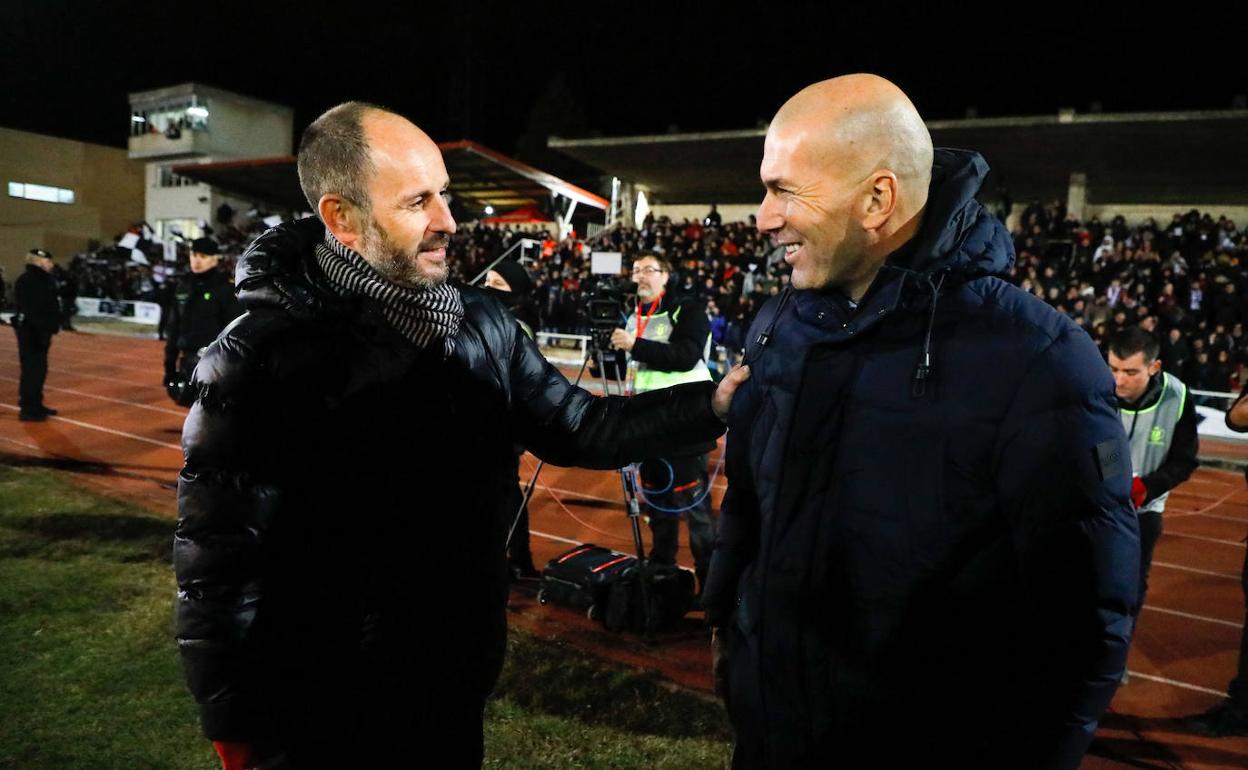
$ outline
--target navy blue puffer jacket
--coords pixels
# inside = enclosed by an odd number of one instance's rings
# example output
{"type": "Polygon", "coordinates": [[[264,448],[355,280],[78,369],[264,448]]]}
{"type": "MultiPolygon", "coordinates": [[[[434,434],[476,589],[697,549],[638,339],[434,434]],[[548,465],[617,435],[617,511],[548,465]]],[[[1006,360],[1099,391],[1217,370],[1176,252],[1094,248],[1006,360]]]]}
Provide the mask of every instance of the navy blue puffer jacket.
{"type": "Polygon", "coordinates": [[[924,222],[902,264],[888,264],[855,310],[834,293],[795,290],[763,307],[747,339],[753,375],[734,402],[727,447],[729,488],[704,603],[712,624],[723,627],[730,657],[728,701],[738,737],[735,767],[1076,767],[1125,666],[1138,573],[1138,529],[1128,498],[1131,474],[1110,375],[1089,335],[1050,307],[999,278],[1014,258],[1010,235],[975,199],[988,165],[976,153],[938,149],[924,222]]]}

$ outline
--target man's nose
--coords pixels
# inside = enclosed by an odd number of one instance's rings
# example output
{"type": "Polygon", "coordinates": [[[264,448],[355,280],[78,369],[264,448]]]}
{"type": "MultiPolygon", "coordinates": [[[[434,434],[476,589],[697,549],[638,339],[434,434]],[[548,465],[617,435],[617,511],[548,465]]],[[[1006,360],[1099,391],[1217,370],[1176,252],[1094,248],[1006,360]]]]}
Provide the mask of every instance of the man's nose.
{"type": "Polygon", "coordinates": [[[436,210],[430,223],[431,229],[450,235],[457,231],[457,226],[449,207],[449,200],[444,194],[437,196],[436,210]]]}
{"type": "Polygon", "coordinates": [[[760,233],[770,233],[780,229],[784,224],[781,206],[774,195],[769,190],[760,204],[756,217],[756,227],[760,233]]]}

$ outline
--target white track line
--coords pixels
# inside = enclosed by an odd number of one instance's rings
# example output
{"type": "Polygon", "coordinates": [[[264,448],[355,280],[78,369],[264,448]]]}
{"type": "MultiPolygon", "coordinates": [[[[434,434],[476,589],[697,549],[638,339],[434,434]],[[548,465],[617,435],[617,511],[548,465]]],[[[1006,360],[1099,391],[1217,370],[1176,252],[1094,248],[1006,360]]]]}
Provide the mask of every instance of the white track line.
{"type": "Polygon", "coordinates": [[[1164,684],[1184,689],[1200,692],[1225,698],[1229,697],[1226,692],[1200,686],[1163,677],[1129,670],[1129,676],[1133,679],[1137,678],[1164,684]]]}
{"type": "Polygon", "coordinates": [[[1242,623],[1193,614],[1167,608],[1153,606],[1145,603],[1143,609],[1193,620],[1226,626],[1238,629],[1244,629],[1242,623]]]}
{"type": "Polygon", "coordinates": [[[1170,531],[1165,531],[1164,535],[1189,539],[1218,544],[1227,545],[1232,547],[1241,548],[1245,548],[1245,543],[1242,541],[1221,539],[1170,531]]]}
{"type": "Polygon", "coordinates": [[[1239,581],[1241,576],[1239,574],[1218,572],[1193,568],[1154,560],[1151,565],[1170,569],[1208,576],[1234,580],[1239,581]]]}
{"type": "MultiPolygon", "coordinates": [[[[73,363],[79,365],[99,368],[114,369],[118,369],[147,374],[153,374],[160,371],[160,367],[149,366],[145,367],[131,366],[110,361],[100,362],[81,360],[77,360],[73,363]]],[[[94,352],[99,354],[99,351],[94,352]]]]}
{"type": "Polygon", "coordinates": [[[1230,492],[1211,503],[1195,511],[1189,511],[1179,515],[1193,515],[1207,513],[1215,509],[1219,506],[1225,503],[1232,497],[1242,491],[1238,488],[1233,488],[1230,492]]]}
{"type": "Polygon", "coordinates": [[[530,534],[542,537],[555,542],[573,545],[581,545],[580,541],[556,535],[535,530],[529,530],[530,534]]]}
{"type": "MultiPolygon", "coordinates": [[[[73,389],[45,385],[45,390],[61,392],[114,403],[121,404],[177,416],[185,419],[187,411],[179,411],[116,398],[101,396],[73,389]]],[[[0,375],[0,380],[6,380],[14,382],[21,382],[18,378],[0,375]]]]}
{"type": "MultiPolygon", "coordinates": [[[[164,344],[162,340],[159,346],[152,346],[151,353],[130,352],[133,348],[126,348],[116,349],[120,346],[109,345],[112,349],[106,351],[109,358],[120,358],[136,362],[151,362],[164,354],[164,344]]],[[[65,339],[54,343],[54,349],[58,349],[78,353],[97,353],[101,352],[92,342],[81,346],[66,343],[65,339]]]]}
{"type": "MultiPolygon", "coordinates": [[[[151,374],[163,364],[163,351],[159,358],[154,355],[148,359],[153,364],[145,367],[134,366],[109,361],[101,362],[82,360],[77,362],[90,366],[115,368],[151,374]]],[[[87,347],[80,348],[68,346],[57,346],[54,341],[51,351],[65,352],[82,356],[97,356],[104,355],[110,358],[114,357],[113,352],[87,347]]],[[[59,357],[56,352],[51,354],[53,358],[59,357]]],[[[138,363],[138,359],[134,359],[134,363],[138,363]]]]}
{"type": "MultiPolygon", "coordinates": [[[[163,442],[134,434],[59,416],[51,416],[47,420],[62,422],[81,427],[131,439],[161,447],[176,450],[181,454],[182,449],[180,445],[163,442]]],[[[0,408],[8,409],[20,413],[20,407],[0,402],[0,408]]]]}
{"type": "Polygon", "coordinates": [[[1172,518],[1178,517],[1199,516],[1205,518],[1209,518],[1217,520],[1228,521],[1243,524],[1248,524],[1248,518],[1240,517],[1225,516],[1216,514],[1205,513],[1197,511],[1188,513],[1183,511],[1172,516],[1168,513],[1166,515],[1172,518]]]}
{"type": "Polygon", "coordinates": [[[87,374],[58,367],[54,367],[50,366],[48,370],[51,373],[63,374],[68,376],[84,378],[131,386],[138,388],[147,388],[164,391],[161,387],[148,382],[144,383],[129,380],[125,380],[114,377],[107,377],[99,375],[87,374]]]}

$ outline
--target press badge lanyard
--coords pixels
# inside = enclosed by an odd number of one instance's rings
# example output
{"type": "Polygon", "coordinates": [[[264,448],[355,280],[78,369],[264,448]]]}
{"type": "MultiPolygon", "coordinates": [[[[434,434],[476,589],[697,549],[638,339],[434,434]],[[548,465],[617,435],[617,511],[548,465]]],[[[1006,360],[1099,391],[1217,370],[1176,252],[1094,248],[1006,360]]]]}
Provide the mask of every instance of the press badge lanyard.
{"type": "Polygon", "coordinates": [[[646,315],[644,319],[642,318],[640,301],[637,302],[636,316],[637,320],[637,338],[643,338],[646,327],[660,304],[663,297],[662,291],[654,300],[649,311],[646,315]]]}

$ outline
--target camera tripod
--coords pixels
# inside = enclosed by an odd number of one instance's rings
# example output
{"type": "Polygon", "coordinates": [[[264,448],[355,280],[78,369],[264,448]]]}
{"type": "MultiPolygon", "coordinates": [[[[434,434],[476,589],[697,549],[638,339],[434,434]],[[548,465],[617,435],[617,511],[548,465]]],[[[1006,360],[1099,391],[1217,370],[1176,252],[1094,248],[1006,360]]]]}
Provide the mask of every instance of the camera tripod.
{"type": "MultiPolygon", "coordinates": [[[[644,637],[649,640],[657,624],[656,608],[653,604],[651,578],[642,535],[640,501],[635,476],[626,465],[616,470],[620,476],[627,515],[629,519],[636,556],[636,578],[640,590],[643,615],[644,637]]],[[[590,362],[596,363],[604,397],[611,394],[610,379],[607,375],[605,347],[611,330],[594,328],[593,338],[573,385],[578,388],[590,362]]],[[[520,518],[535,490],[537,481],[545,463],[540,458],[538,464],[524,491],[520,505],[515,514],[508,533],[505,552],[509,548],[520,518]]],[[[619,395],[624,395],[624,382],[616,379],[620,391],[619,395]]]]}

